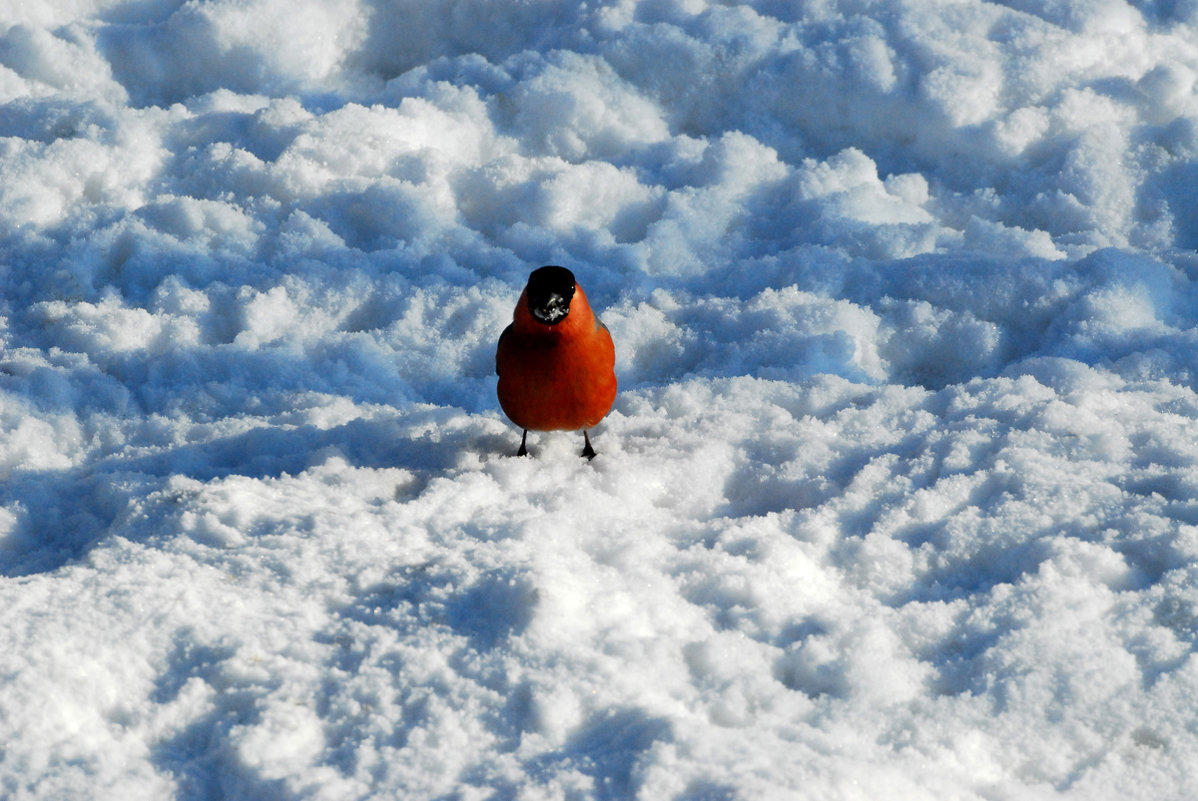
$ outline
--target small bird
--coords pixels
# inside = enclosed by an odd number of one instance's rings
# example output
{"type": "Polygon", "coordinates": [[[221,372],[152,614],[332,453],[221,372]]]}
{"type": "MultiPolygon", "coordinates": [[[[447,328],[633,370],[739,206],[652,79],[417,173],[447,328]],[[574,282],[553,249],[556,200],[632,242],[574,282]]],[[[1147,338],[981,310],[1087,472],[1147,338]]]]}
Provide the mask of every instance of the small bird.
{"type": "Polygon", "coordinates": [[[577,285],[574,274],[564,267],[552,265],[533,270],[514,310],[513,321],[499,337],[496,356],[497,392],[500,405],[512,422],[524,429],[518,455],[528,455],[526,443],[528,430],[583,430],[585,447],[581,455],[591,460],[596,455],[586,431],[601,421],[611,409],[617,390],[614,347],[609,331],[591,309],[582,288],[577,285]]]}

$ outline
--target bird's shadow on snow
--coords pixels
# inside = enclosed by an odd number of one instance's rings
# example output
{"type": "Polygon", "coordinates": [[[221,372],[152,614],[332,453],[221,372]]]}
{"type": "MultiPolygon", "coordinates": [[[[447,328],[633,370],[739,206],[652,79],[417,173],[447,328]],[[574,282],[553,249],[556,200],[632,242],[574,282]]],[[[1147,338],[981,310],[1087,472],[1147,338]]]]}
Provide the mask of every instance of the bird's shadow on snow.
{"type": "Polygon", "coordinates": [[[135,540],[149,535],[143,530],[121,524],[137,503],[178,475],[205,482],[235,475],[258,479],[296,475],[336,455],[361,468],[402,468],[414,474],[408,491],[417,491],[433,476],[454,468],[465,453],[505,453],[516,442],[496,418],[462,414],[461,410],[429,407],[377,419],[358,419],[325,428],[312,425],[264,426],[232,435],[165,448],[137,455],[113,454],[72,468],[13,471],[0,488],[0,576],[15,577],[50,572],[82,559],[104,538],[116,534],[135,540]]]}

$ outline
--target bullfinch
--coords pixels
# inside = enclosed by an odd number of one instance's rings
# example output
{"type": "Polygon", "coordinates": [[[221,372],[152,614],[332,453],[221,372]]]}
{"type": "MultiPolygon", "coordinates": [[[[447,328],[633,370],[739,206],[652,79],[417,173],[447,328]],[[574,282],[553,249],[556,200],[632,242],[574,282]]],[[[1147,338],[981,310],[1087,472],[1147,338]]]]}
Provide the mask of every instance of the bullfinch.
{"type": "Polygon", "coordinates": [[[551,265],[533,270],[514,310],[513,320],[500,335],[496,354],[497,392],[500,406],[511,421],[524,430],[518,455],[527,455],[527,431],[583,430],[585,447],[581,454],[590,460],[596,455],[586,431],[607,416],[617,392],[614,345],[608,329],[593,312],[573,273],[564,267],[551,265]]]}

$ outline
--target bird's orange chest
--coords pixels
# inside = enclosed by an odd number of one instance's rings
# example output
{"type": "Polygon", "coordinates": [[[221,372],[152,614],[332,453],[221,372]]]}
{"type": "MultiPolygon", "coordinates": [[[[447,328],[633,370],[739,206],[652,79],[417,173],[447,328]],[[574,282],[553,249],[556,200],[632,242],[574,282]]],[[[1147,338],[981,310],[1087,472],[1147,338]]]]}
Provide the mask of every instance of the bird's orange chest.
{"type": "Polygon", "coordinates": [[[601,369],[610,346],[606,347],[601,337],[596,333],[586,336],[571,332],[550,331],[532,333],[513,328],[505,336],[505,341],[500,356],[500,372],[502,376],[509,369],[532,381],[542,381],[546,383],[567,382],[581,374],[597,369],[601,369]]]}
{"type": "Polygon", "coordinates": [[[501,406],[513,421],[525,428],[542,430],[587,428],[594,425],[608,412],[615,397],[614,352],[610,333],[593,319],[589,321],[579,320],[573,326],[537,331],[524,330],[516,324],[505,332],[497,356],[497,367],[500,376],[498,390],[501,406]]]}

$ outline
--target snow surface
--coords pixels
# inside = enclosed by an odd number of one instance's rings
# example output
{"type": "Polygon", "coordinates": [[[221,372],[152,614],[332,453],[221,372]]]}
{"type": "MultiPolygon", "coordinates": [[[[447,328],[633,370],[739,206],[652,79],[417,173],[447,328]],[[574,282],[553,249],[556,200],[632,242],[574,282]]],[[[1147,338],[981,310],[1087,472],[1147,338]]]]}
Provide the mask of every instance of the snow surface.
{"type": "Polygon", "coordinates": [[[1192,799],[1198,785],[1198,7],[1196,0],[762,0],[737,5],[696,0],[41,0],[0,0],[0,797],[7,799],[980,799],[1192,799]],[[586,463],[577,434],[533,434],[534,459],[511,458],[520,436],[495,403],[494,346],[530,269],[552,262],[574,269],[616,341],[621,393],[586,463]]]}

